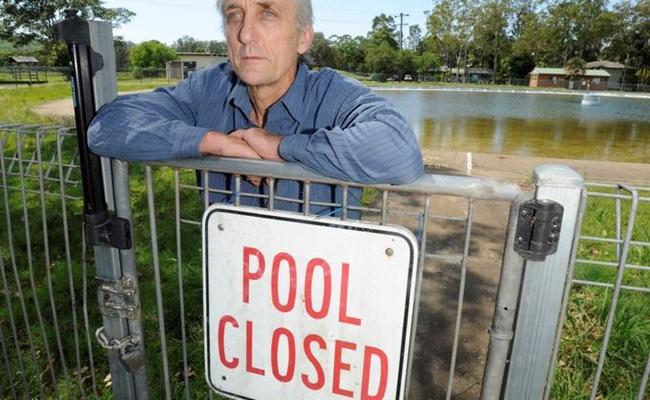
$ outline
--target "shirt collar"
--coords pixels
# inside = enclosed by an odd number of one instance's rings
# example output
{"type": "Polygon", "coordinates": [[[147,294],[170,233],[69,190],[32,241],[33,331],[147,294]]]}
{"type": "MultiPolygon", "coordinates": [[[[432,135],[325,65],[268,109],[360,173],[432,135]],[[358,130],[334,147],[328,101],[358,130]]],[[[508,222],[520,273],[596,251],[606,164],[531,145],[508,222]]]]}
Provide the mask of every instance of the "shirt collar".
{"type": "MultiPolygon", "coordinates": [[[[304,108],[304,104],[306,96],[309,73],[308,67],[303,63],[299,63],[295,80],[285,94],[281,98],[272,108],[282,104],[290,115],[295,121],[300,123],[304,108]]],[[[252,105],[248,93],[247,86],[242,80],[237,77],[235,85],[228,97],[228,102],[238,108],[248,117],[252,111],[252,105]]]]}

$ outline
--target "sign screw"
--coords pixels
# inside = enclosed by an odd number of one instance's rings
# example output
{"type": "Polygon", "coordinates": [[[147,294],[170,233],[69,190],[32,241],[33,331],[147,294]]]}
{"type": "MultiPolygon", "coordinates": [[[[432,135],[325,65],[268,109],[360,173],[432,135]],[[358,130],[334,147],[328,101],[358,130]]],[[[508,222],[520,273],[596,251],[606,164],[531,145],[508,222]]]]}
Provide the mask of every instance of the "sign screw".
{"type": "Polygon", "coordinates": [[[386,254],[387,256],[392,257],[394,254],[394,250],[392,248],[388,248],[387,250],[386,248],[386,254]]]}
{"type": "Polygon", "coordinates": [[[224,225],[223,224],[219,224],[218,227],[219,231],[224,231],[225,229],[224,225]]]}

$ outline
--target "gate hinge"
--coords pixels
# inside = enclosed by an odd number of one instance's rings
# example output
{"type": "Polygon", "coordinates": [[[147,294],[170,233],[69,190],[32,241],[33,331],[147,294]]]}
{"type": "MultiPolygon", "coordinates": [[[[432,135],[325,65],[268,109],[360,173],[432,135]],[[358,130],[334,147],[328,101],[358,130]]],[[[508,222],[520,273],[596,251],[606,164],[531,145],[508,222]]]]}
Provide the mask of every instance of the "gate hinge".
{"type": "Polygon", "coordinates": [[[144,359],[143,341],[141,335],[133,334],[121,339],[117,339],[109,340],[103,326],[96,331],[96,337],[101,347],[109,351],[117,351],[120,357],[120,360],[129,372],[134,372],[141,368],[144,364],[145,358],[144,359]]]}
{"type": "Polygon", "coordinates": [[[525,259],[531,261],[544,261],[548,255],[551,255],[557,252],[561,232],[564,209],[562,205],[556,202],[548,200],[535,200],[522,204],[520,208],[516,234],[516,238],[514,247],[515,251],[525,259]]]}
{"type": "Polygon", "coordinates": [[[99,280],[98,297],[100,311],[104,316],[118,318],[124,318],[134,320],[139,317],[139,309],[137,288],[135,282],[132,278],[124,277],[118,281],[113,281],[99,280]]]}
{"type": "Polygon", "coordinates": [[[86,224],[86,234],[91,245],[98,246],[113,247],[122,250],[127,250],[132,248],[131,232],[129,220],[122,218],[112,216],[107,212],[95,214],[88,214],[85,216],[86,224]]]}

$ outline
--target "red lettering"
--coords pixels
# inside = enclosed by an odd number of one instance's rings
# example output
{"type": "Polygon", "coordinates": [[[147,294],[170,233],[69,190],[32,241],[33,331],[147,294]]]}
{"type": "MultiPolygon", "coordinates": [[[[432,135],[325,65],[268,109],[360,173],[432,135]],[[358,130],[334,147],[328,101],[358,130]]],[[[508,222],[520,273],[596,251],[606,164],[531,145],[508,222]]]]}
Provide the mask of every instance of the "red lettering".
{"type": "Polygon", "coordinates": [[[356,350],[356,344],[348,342],[336,340],[335,345],[335,351],[333,371],[333,393],[336,394],[352,398],[354,394],[353,391],[347,390],[340,387],[341,375],[342,370],[349,372],[351,365],[342,361],[342,354],[344,349],[351,350],[356,350]]]}
{"type": "Polygon", "coordinates": [[[305,282],[305,304],[308,315],[315,319],[322,319],[328,316],[331,299],[331,271],[330,267],[326,261],[322,259],[317,258],[310,261],[307,268],[305,282]],[[317,267],[321,268],[323,272],[324,283],[323,286],[323,298],[321,308],[318,312],[314,309],[312,292],[313,284],[313,276],[314,272],[317,267]]]}
{"type": "Polygon", "coordinates": [[[365,346],[364,357],[361,400],[376,400],[383,399],[386,390],[388,378],[388,357],[383,351],[377,348],[369,346],[365,346]],[[370,381],[372,362],[373,356],[379,358],[380,366],[379,384],[376,395],[372,395],[369,393],[370,389],[370,381]]]}
{"type": "Polygon", "coordinates": [[[263,369],[257,368],[253,366],[253,324],[251,321],[247,321],[246,324],[246,370],[247,372],[263,376],[265,375],[265,371],[263,369]]]}
{"type": "Polygon", "coordinates": [[[233,369],[237,368],[239,364],[238,358],[234,357],[230,361],[226,359],[225,350],[225,330],[226,324],[231,324],[234,328],[238,328],[239,325],[235,318],[231,316],[225,316],[220,319],[218,330],[218,345],[219,357],[221,362],[226,368],[233,369]]]}
{"type": "Polygon", "coordinates": [[[349,284],[349,263],[343,263],[342,266],[341,291],[340,299],[339,320],[342,323],[348,323],[346,324],[361,326],[361,319],[359,318],[351,317],[347,315],[348,290],[349,284]]]}
{"type": "Polygon", "coordinates": [[[288,329],[282,328],[278,328],[273,333],[271,349],[271,357],[272,371],[275,378],[282,383],[288,383],[293,379],[295,371],[296,352],[295,339],[292,333],[288,329]],[[278,343],[282,335],[287,338],[288,352],[287,370],[284,375],[279,372],[279,347],[278,343]]]}
{"type": "Polygon", "coordinates": [[[295,305],[297,287],[296,283],[297,279],[296,264],[295,259],[290,255],[286,253],[281,253],[276,255],[273,261],[272,282],[272,300],[275,307],[278,311],[285,313],[292,311],[295,305]],[[287,263],[289,268],[289,277],[290,281],[288,298],[286,304],[282,304],[279,297],[279,273],[280,267],[283,261],[287,263]]]}
{"type": "Polygon", "coordinates": [[[321,365],[314,355],[311,349],[311,344],[316,343],[321,350],[326,350],[326,341],[321,337],[313,334],[306,337],[303,343],[304,352],[309,361],[313,366],[316,372],[317,377],[315,382],[310,382],[308,374],[302,374],[302,383],[308,388],[315,391],[322,389],[325,383],[325,378],[323,369],[321,365]]]}
{"type": "Polygon", "coordinates": [[[265,269],[265,262],[263,254],[257,249],[249,247],[243,247],[243,303],[248,304],[250,299],[249,294],[249,286],[251,280],[259,280],[263,276],[265,269]],[[251,256],[255,256],[258,261],[258,266],[257,271],[253,273],[250,269],[250,260],[251,256]]]}

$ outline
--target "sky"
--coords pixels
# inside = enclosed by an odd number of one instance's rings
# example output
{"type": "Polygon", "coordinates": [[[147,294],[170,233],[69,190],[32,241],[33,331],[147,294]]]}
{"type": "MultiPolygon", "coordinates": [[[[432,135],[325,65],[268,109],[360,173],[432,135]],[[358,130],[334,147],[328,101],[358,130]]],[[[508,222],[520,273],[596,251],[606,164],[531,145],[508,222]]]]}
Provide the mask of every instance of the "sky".
{"type": "MultiPolygon", "coordinates": [[[[137,43],[148,40],[157,40],[171,45],[178,38],[187,35],[199,40],[224,40],[221,27],[221,20],[217,13],[214,0],[105,0],[104,5],[109,8],[124,7],[136,13],[132,20],[114,31],[114,36],[122,36],[127,40],[137,43]]],[[[425,31],[425,18],[424,11],[432,9],[433,0],[359,0],[355,1],[345,0],[312,0],[315,19],[315,30],[323,33],[327,36],[348,34],[354,36],[361,35],[365,36],[370,30],[373,17],[382,13],[395,16],[399,25],[399,13],[410,14],[404,17],[404,37],[408,36],[408,24],[417,24],[425,31]]]]}

